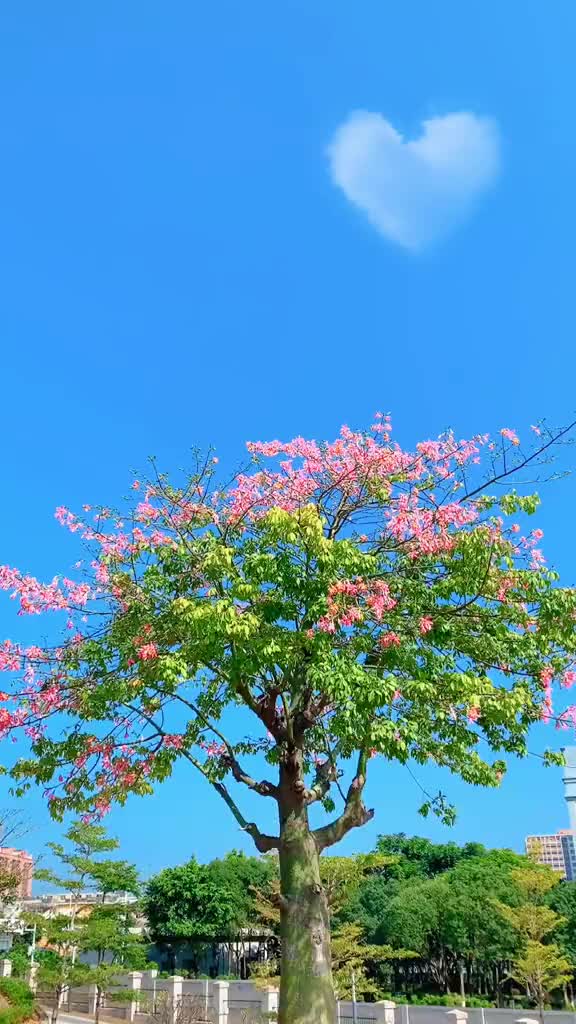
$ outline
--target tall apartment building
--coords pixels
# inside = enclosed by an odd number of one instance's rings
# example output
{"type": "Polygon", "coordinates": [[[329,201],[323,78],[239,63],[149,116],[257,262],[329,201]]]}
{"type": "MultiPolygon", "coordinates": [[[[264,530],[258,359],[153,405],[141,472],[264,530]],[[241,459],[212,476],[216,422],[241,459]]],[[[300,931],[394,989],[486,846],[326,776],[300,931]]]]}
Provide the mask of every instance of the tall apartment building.
{"type": "Polygon", "coordinates": [[[555,834],[527,836],[525,842],[526,852],[539,863],[547,865],[559,873],[568,881],[576,880],[576,747],[570,747],[563,750],[566,762],[563,772],[564,794],[567,806],[570,825],[570,830],[560,830],[555,834]]]}
{"type": "Polygon", "coordinates": [[[32,856],[26,852],[18,849],[6,847],[0,847],[0,870],[9,872],[18,878],[17,896],[22,899],[30,898],[32,894],[32,888],[33,870],[34,864],[32,856]]]}

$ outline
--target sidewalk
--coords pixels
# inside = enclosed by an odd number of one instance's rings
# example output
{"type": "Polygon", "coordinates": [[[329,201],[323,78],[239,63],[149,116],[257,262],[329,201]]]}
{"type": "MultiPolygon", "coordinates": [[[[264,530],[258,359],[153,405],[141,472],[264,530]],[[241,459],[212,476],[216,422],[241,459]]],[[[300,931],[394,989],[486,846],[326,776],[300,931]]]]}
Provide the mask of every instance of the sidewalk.
{"type": "MultiPolygon", "coordinates": [[[[92,1024],[94,1017],[88,1014],[78,1013],[70,1013],[66,1011],[60,1011],[58,1015],[58,1024],[92,1024]]],[[[118,1018],[107,1017],[105,1013],[100,1013],[100,1020],[101,1024],[119,1024],[118,1018]]],[[[45,1015],[49,1022],[52,1011],[44,1006],[41,1006],[40,1009],[45,1015]]]]}

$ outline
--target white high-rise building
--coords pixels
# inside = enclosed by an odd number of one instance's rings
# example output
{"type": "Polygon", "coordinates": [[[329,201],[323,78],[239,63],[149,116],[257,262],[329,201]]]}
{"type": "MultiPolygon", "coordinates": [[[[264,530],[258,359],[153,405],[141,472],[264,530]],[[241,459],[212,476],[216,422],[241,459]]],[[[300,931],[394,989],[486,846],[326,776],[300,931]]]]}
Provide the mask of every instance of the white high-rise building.
{"type": "Polygon", "coordinates": [[[564,792],[568,813],[570,828],[550,835],[534,835],[526,837],[525,843],[526,853],[539,863],[544,864],[559,872],[566,880],[571,881],[576,879],[576,747],[568,747],[563,750],[566,762],[563,772],[564,792]]]}

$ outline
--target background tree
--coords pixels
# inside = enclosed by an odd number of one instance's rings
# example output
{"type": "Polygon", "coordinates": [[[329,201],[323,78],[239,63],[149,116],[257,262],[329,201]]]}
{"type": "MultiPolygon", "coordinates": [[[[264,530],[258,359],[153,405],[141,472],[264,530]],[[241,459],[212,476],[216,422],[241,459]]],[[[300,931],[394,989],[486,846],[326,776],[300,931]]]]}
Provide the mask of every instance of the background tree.
{"type": "Polygon", "coordinates": [[[233,850],[220,859],[212,860],[207,866],[207,875],[214,884],[233,894],[235,907],[233,915],[229,921],[228,936],[238,934],[242,929],[253,930],[257,923],[255,904],[255,892],[264,889],[267,885],[278,873],[277,858],[269,856],[261,857],[246,856],[244,853],[233,850]]]}
{"type": "Polygon", "coordinates": [[[485,851],[479,856],[467,856],[456,860],[455,867],[428,878],[407,877],[401,883],[394,883],[392,893],[370,935],[371,940],[414,949],[419,955],[416,961],[396,964],[395,990],[451,992],[459,991],[465,1001],[466,992],[490,996],[498,1003],[511,960],[518,951],[519,941],[516,928],[497,911],[497,904],[521,904],[524,897],[514,878],[515,871],[527,860],[509,851],[485,851]]]}
{"type": "Polygon", "coordinates": [[[90,969],[85,965],[72,963],[70,957],[60,957],[48,961],[44,960],[39,962],[37,979],[43,1001],[47,1002],[50,1009],[50,1018],[51,1024],[57,1024],[60,1011],[62,996],[68,989],[82,986],[88,983],[90,976],[90,969]]]}
{"type": "Polygon", "coordinates": [[[137,896],[141,888],[138,873],[135,866],[123,860],[102,857],[103,854],[119,848],[119,841],[115,838],[109,837],[102,826],[94,823],[78,821],[72,824],[65,834],[65,838],[71,846],[68,850],[60,843],[48,843],[47,847],[60,863],[63,873],[52,869],[37,869],[35,877],[39,880],[49,882],[70,893],[72,898],[86,891],[99,892],[103,903],[111,893],[128,893],[137,896]]]}
{"type": "Polygon", "coordinates": [[[545,1003],[549,993],[565,985],[571,975],[571,964],[562,954],[558,946],[554,944],[545,944],[532,940],[528,940],[525,945],[523,951],[514,962],[512,975],[521,985],[526,987],[538,1007],[540,1019],[543,1024],[545,1003]]]}
{"type": "MultiPolygon", "coordinates": [[[[61,507],[57,519],[91,546],[92,575],[44,584],[8,565],[0,568],[0,586],[16,596],[22,613],[64,610],[71,632],[54,649],[3,644],[2,665],[12,672],[23,669],[0,716],[4,733],[24,728],[33,741],[32,754],[12,769],[22,793],[33,779],[45,787],[56,817],[71,808],[101,812],[131,792],[146,794],[182,757],[208,780],[260,852],[277,849],[280,859],[282,952],[280,1024],[328,1024],[334,1016],[328,908],[320,877],[319,855],[374,816],[363,800],[371,756],[423,764],[431,760],[476,785],[497,785],[506,769],[501,754],[526,754],[526,733],[533,722],[552,716],[552,684],[574,682],[576,592],[558,587],[556,576],[545,567],[539,546],[541,530],[523,530],[523,518],[537,509],[538,497],[513,490],[523,486],[522,470],[543,464],[568,431],[535,427],[536,447],[525,449],[512,429],[462,442],[450,433],[406,451],[392,441],[390,419],[380,416],[367,434],[344,429],[335,441],[324,445],[303,439],[249,445],[256,464],[224,487],[215,480],[214,459],[199,457],[189,477],[174,484],[158,473],[144,485],[134,482],[135,502],[115,511],[103,507],[81,518],[61,507]],[[271,834],[243,816],[234,785],[246,787],[276,809],[277,826],[271,834]],[[315,803],[332,815],[338,799],[343,805],[329,822],[312,829],[308,810],[315,803]],[[275,777],[261,777],[265,760],[275,777]],[[246,739],[247,718],[256,726],[246,739]],[[487,473],[476,466],[484,454],[487,473]]],[[[422,806],[452,820],[453,812],[441,795],[422,806]]]]}
{"type": "Polygon", "coordinates": [[[558,945],[550,941],[550,937],[564,922],[563,918],[544,900],[559,884],[559,876],[550,869],[530,864],[513,870],[513,878],[524,899],[519,906],[507,906],[500,903],[500,912],[516,930],[521,943],[520,951],[514,960],[511,974],[520,984],[524,985],[538,1006],[541,1021],[544,1021],[544,1005],[549,993],[568,982],[572,975],[571,964],[558,945]]]}
{"type": "Polygon", "coordinates": [[[548,903],[561,919],[555,930],[555,941],[558,945],[562,953],[570,962],[572,977],[569,982],[567,990],[568,1001],[574,1008],[574,1001],[573,978],[576,971],[576,882],[565,882],[552,888],[547,898],[548,903]]]}
{"type": "Polygon", "coordinates": [[[56,885],[70,894],[69,914],[58,916],[48,921],[39,914],[33,919],[39,935],[50,948],[56,949],[60,956],[75,963],[77,950],[95,950],[98,966],[106,960],[116,963],[118,950],[122,947],[128,959],[135,941],[131,931],[133,924],[133,910],[126,901],[106,902],[112,894],[139,895],[140,883],[136,867],[126,861],[103,856],[119,847],[118,839],[107,836],[103,826],[79,821],[72,824],[65,834],[69,849],[59,843],[47,844],[56,860],[60,862],[61,870],[39,869],[36,873],[36,878],[56,885]],[[99,898],[99,904],[80,905],[78,897],[87,890],[99,898]],[[102,944],[106,936],[111,944],[107,952],[102,944]]]}
{"type": "Polygon", "coordinates": [[[470,843],[460,846],[453,842],[439,844],[418,836],[409,837],[402,833],[390,835],[382,835],[377,838],[376,851],[389,857],[387,869],[387,877],[401,880],[410,877],[433,877],[454,867],[462,860],[483,855],[486,851],[485,847],[478,843],[470,843]]]}
{"type": "Polygon", "coordinates": [[[353,994],[353,977],[354,979],[354,990],[358,999],[369,1000],[380,997],[380,987],[376,979],[379,967],[393,959],[410,958],[414,955],[410,951],[400,950],[379,944],[367,944],[362,926],[349,923],[337,926],[332,937],[332,967],[337,999],[350,999],[353,994]]]}
{"type": "Polygon", "coordinates": [[[236,936],[250,894],[239,894],[238,879],[230,874],[227,880],[221,863],[216,871],[212,872],[209,865],[201,865],[192,857],[186,864],[162,870],[146,884],[143,902],[143,908],[147,918],[151,937],[154,942],[173,949],[189,942],[199,953],[207,943],[225,940],[236,936]]]}

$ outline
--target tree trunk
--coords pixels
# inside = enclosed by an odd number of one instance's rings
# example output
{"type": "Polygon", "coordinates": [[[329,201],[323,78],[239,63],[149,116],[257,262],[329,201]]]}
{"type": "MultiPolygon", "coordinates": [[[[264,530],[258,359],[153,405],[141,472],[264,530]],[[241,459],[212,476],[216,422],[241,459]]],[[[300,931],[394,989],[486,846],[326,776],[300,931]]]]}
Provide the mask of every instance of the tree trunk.
{"type": "Polygon", "coordinates": [[[461,1003],[462,1007],[466,1007],[466,999],[465,976],[464,966],[461,962],[459,965],[459,975],[460,987],[461,1003]]]}
{"type": "Polygon", "coordinates": [[[316,842],[309,828],[307,810],[288,781],[280,801],[280,848],[279,853],[281,884],[281,975],[279,1013],[279,1024],[333,1024],[336,1020],[336,1006],[331,968],[330,925],[328,904],[320,879],[319,854],[316,842]]]}

